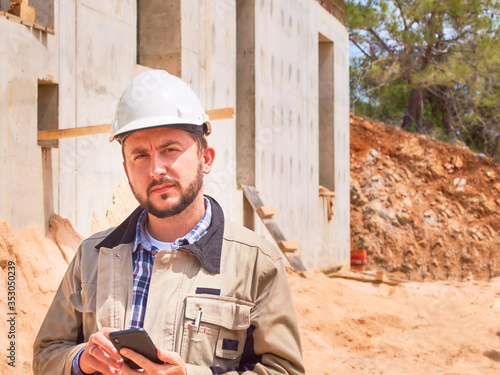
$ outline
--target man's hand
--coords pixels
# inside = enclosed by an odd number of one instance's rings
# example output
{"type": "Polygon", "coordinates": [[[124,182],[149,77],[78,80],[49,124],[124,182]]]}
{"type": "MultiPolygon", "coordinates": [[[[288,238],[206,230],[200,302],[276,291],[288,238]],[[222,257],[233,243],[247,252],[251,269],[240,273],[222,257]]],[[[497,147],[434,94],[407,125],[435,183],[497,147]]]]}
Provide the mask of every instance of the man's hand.
{"type": "MultiPolygon", "coordinates": [[[[169,352],[161,348],[157,349],[158,358],[166,364],[157,364],[148,360],[147,358],[127,348],[123,348],[120,352],[123,356],[128,358],[144,369],[143,374],[152,375],[186,375],[186,369],[185,364],[180,355],[174,352],[169,352]]],[[[121,370],[124,375],[136,375],[139,371],[131,369],[126,363],[123,363],[121,370]]]]}
{"type": "Polygon", "coordinates": [[[123,364],[123,361],[118,352],[114,347],[109,339],[109,333],[117,330],[108,328],[102,328],[101,330],[89,336],[89,340],[85,346],[85,350],[81,353],[79,364],[81,370],[87,374],[91,374],[97,371],[106,375],[112,375],[117,374],[117,370],[121,368],[123,364]]]}

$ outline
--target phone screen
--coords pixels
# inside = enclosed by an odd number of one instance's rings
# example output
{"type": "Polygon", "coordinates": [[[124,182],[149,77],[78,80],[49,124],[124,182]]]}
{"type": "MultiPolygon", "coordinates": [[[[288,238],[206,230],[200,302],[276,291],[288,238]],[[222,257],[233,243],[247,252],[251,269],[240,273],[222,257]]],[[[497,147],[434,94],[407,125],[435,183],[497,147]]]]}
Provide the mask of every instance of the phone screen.
{"type": "MultiPolygon", "coordinates": [[[[126,330],[118,331],[109,333],[109,338],[110,340],[118,351],[123,348],[127,348],[133,350],[133,351],[142,355],[154,363],[162,364],[165,363],[157,357],[157,351],[156,347],[145,330],[141,328],[134,328],[126,330]]],[[[121,356],[126,364],[133,369],[139,369],[142,368],[128,358],[121,356]]]]}

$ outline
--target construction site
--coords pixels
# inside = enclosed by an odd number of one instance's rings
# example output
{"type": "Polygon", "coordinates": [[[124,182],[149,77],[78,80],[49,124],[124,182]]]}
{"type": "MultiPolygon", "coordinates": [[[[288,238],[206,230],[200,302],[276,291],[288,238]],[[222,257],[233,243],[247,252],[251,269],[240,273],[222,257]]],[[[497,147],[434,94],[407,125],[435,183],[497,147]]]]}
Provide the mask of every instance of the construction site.
{"type": "Polygon", "coordinates": [[[211,173],[205,178],[204,191],[220,203],[226,217],[251,229],[274,243],[288,260],[287,272],[298,319],[306,374],[460,374],[498,374],[500,370],[500,162],[459,145],[442,142],[349,113],[349,48],[342,0],[274,0],[150,1],[0,0],[0,89],[2,93],[0,190],[4,193],[0,205],[0,299],[0,345],[5,356],[0,360],[0,374],[32,374],[33,341],[62,278],[80,243],[89,235],[120,224],[137,206],[123,169],[120,145],[107,141],[119,95],[136,74],[161,68],[181,78],[196,92],[212,122],[212,133],[207,139],[218,155],[211,173]],[[15,272],[15,308],[11,310],[6,298],[15,272]],[[365,257],[361,268],[352,266],[351,252],[360,250],[365,257]]]}

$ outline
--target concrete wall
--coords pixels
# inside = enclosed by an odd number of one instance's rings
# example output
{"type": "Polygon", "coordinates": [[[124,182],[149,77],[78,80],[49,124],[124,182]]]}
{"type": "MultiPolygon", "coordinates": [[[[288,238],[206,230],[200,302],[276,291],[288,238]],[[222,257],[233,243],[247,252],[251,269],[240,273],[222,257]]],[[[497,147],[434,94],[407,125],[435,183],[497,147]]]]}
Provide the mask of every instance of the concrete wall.
{"type": "MultiPolygon", "coordinates": [[[[74,74],[69,82],[76,87],[76,103],[74,115],[76,126],[111,123],[117,101],[126,86],[130,83],[136,71],[136,0],[106,1],[79,0],[76,7],[76,43],[69,44],[76,47],[74,54],[74,74]]],[[[74,222],[84,234],[90,233],[92,215],[95,210],[101,222],[111,201],[113,192],[125,176],[122,166],[122,159],[119,146],[116,142],[109,144],[107,134],[68,139],[69,146],[61,154],[60,162],[70,161],[70,166],[75,168],[74,178],[70,184],[76,194],[69,199],[68,206],[76,209],[74,222]]],[[[62,216],[67,217],[62,210],[64,206],[61,199],[61,208],[62,216]]]]}
{"type": "MultiPolygon", "coordinates": [[[[344,26],[321,7],[317,4],[316,9],[318,32],[324,37],[333,42],[333,80],[334,84],[333,123],[334,182],[335,192],[339,194],[334,201],[334,216],[332,221],[323,220],[323,224],[319,233],[322,240],[309,255],[306,259],[306,263],[318,266],[332,264],[344,264],[350,262],[350,179],[349,132],[349,66],[348,35],[344,26]]],[[[320,215],[326,218],[326,209],[325,198],[320,198],[320,215]]]]}
{"type": "MultiPolygon", "coordinates": [[[[349,198],[348,73],[348,34],[342,25],[314,1],[300,0],[288,2],[247,0],[238,3],[251,8],[255,15],[254,26],[246,19],[248,31],[254,28],[254,49],[242,64],[245,69],[253,70],[254,83],[250,72],[239,83],[238,90],[248,94],[255,90],[255,108],[254,133],[246,128],[253,121],[247,118],[242,126],[238,143],[251,142],[256,149],[252,160],[246,159],[246,165],[240,165],[239,176],[245,181],[255,175],[255,185],[265,205],[278,205],[282,212],[274,217],[287,239],[296,239],[301,244],[303,260],[307,267],[349,262],[349,198]],[[334,87],[331,95],[325,98],[320,93],[319,42],[331,42],[330,74],[334,87]],[[340,194],[335,200],[335,216],[328,222],[326,199],[318,196],[318,189],[320,181],[320,164],[330,181],[330,187],[340,194]],[[331,108],[330,124],[319,131],[320,101],[323,107],[331,108]],[[319,144],[325,137],[329,138],[322,150],[319,144]],[[333,161],[323,166],[321,159],[331,160],[333,155],[333,161]]],[[[266,236],[271,237],[258,219],[254,219],[256,230],[266,236]]]]}
{"type": "Polygon", "coordinates": [[[233,107],[237,109],[236,119],[212,122],[213,131],[208,140],[217,153],[212,173],[206,179],[205,190],[220,202],[228,218],[238,222],[251,218],[257,231],[268,237],[266,230],[248,209],[238,184],[254,184],[265,204],[280,206],[281,212],[275,218],[287,238],[298,240],[302,247],[304,263],[309,267],[349,262],[349,204],[348,39],[346,29],[314,0],[271,1],[255,0],[223,0],[211,1],[177,0],[168,1],[152,0],[139,2],[139,33],[137,33],[137,0],[114,0],[103,2],[83,0],[42,2],[39,22],[54,26],[54,34],[36,31],[0,17],[1,68],[0,89],[6,99],[0,102],[0,150],[2,157],[0,173],[0,188],[5,198],[0,201],[0,217],[6,218],[17,231],[34,221],[40,228],[47,228],[49,214],[54,212],[71,220],[82,234],[89,235],[94,212],[101,221],[119,183],[124,177],[119,144],[109,144],[107,135],[60,139],[56,148],[42,148],[36,144],[38,83],[58,84],[58,129],[110,123],[120,94],[136,73],[153,68],[163,68],[179,76],[191,86],[207,109],[233,107]],[[335,199],[335,214],[331,222],[326,219],[326,199],[318,196],[318,185],[323,182],[340,195],[335,199]]]}
{"type": "MultiPolygon", "coordinates": [[[[59,74],[58,63],[58,39],[52,35],[31,29],[0,16],[0,91],[2,95],[0,102],[0,150],[1,159],[0,166],[0,190],[2,194],[0,201],[0,216],[4,218],[17,230],[26,227],[32,220],[41,228],[45,228],[46,216],[43,203],[45,194],[48,201],[54,201],[54,191],[44,190],[42,165],[47,169],[57,162],[58,154],[56,149],[50,157],[42,155],[42,150],[37,144],[37,95],[38,81],[57,83],[59,74]]],[[[57,186],[57,173],[49,177],[45,174],[46,186],[57,186]]]]}
{"type": "Polygon", "coordinates": [[[61,139],[58,148],[42,148],[37,143],[37,89],[39,82],[57,84],[59,88],[59,129],[110,123],[118,97],[136,73],[136,4],[135,0],[100,2],[90,1],[68,1],[42,2],[45,8],[35,2],[29,4],[37,6],[37,22],[55,25],[54,34],[39,31],[0,17],[0,64],[2,71],[0,78],[0,89],[7,99],[0,101],[0,108],[5,115],[0,118],[0,151],[2,158],[0,173],[0,191],[5,192],[0,204],[0,215],[10,222],[14,229],[18,230],[34,222],[43,230],[48,228],[48,219],[53,212],[70,219],[83,234],[89,234],[94,210],[102,220],[117,185],[125,176],[122,170],[119,147],[108,142],[107,135],[61,139]]]}
{"type": "MultiPolygon", "coordinates": [[[[236,106],[236,30],[235,4],[234,0],[223,0],[202,2],[191,0],[176,0],[165,2],[161,0],[149,0],[139,2],[139,62],[150,68],[164,69],[181,78],[195,91],[206,109],[212,109],[236,106]]],[[[212,133],[208,138],[208,143],[216,149],[216,157],[212,172],[205,178],[205,192],[218,200],[223,208],[227,217],[235,221],[241,221],[241,204],[236,203],[242,199],[236,188],[235,119],[212,122],[212,133]]]]}
{"type": "MultiPolygon", "coordinates": [[[[236,107],[236,6],[234,0],[201,1],[191,0],[182,0],[182,79],[189,84],[198,95],[205,108],[210,109],[229,107],[236,107]]],[[[208,138],[208,143],[216,149],[216,157],[212,171],[205,181],[205,191],[219,201],[227,217],[234,221],[241,222],[241,192],[237,193],[236,176],[236,138],[235,119],[212,122],[212,133],[208,138]]]]}
{"type": "MultiPolygon", "coordinates": [[[[111,123],[116,103],[123,90],[136,73],[136,2],[131,0],[102,2],[86,0],[77,2],[67,1],[61,3],[59,26],[55,33],[60,39],[59,61],[60,71],[60,128],[68,128],[111,123]]],[[[101,221],[119,183],[125,176],[121,164],[121,156],[119,146],[108,142],[108,136],[104,134],[84,137],[61,139],[59,149],[59,208],[58,213],[72,221],[80,232],[87,236],[90,232],[92,215],[95,211],[101,221]]]]}

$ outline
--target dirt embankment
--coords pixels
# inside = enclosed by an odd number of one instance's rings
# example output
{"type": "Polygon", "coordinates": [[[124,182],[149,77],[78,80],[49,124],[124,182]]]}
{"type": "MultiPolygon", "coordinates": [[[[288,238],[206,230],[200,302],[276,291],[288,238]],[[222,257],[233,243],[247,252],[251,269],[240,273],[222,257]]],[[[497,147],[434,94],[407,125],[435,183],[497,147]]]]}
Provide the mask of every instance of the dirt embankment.
{"type": "Polygon", "coordinates": [[[382,270],[399,277],[405,277],[411,280],[480,279],[487,280],[500,275],[500,165],[492,159],[474,153],[465,147],[437,141],[427,136],[403,132],[385,124],[373,122],[358,116],[351,116],[350,136],[351,176],[351,233],[352,249],[366,249],[368,269],[382,270]]]}

